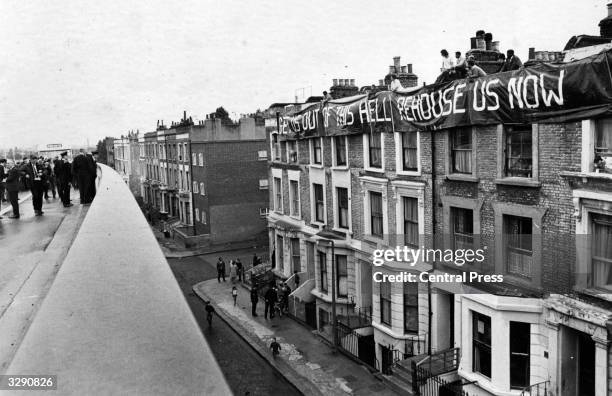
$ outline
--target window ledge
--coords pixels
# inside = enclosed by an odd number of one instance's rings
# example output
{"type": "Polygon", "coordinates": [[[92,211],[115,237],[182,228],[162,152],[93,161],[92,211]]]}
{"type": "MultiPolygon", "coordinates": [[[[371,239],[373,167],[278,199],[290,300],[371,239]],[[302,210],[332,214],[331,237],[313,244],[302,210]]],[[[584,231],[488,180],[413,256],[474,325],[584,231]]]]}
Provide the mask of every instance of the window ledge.
{"type": "Polygon", "coordinates": [[[474,182],[476,183],[479,182],[479,178],[469,174],[459,174],[455,173],[453,174],[448,174],[446,177],[447,180],[455,181],[474,182]]]}
{"type": "Polygon", "coordinates": [[[348,171],[350,169],[349,166],[333,166],[330,168],[334,171],[348,171]]]}
{"type": "Polygon", "coordinates": [[[577,291],[586,295],[597,298],[612,302],[612,291],[607,291],[603,289],[599,289],[592,287],[588,287],[590,288],[581,289],[577,289],[577,291]]]}
{"type": "Polygon", "coordinates": [[[324,222],[315,221],[311,221],[310,224],[315,227],[320,228],[326,226],[326,223],[324,222]]]}
{"type": "Polygon", "coordinates": [[[495,183],[499,185],[505,185],[514,186],[527,187],[536,188],[541,187],[541,182],[531,179],[527,178],[513,177],[509,177],[507,178],[495,179],[495,183]]]}
{"type": "Polygon", "coordinates": [[[381,173],[385,173],[385,170],[382,168],[374,168],[367,166],[369,167],[364,167],[364,170],[370,172],[381,173]]]}
{"type": "Polygon", "coordinates": [[[333,227],[332,230],[333,231],[345,234],[348,236],[352,236],[352,231],[348,228],[333,227]]]}
{"type": "Polygon", "coordinates": [[[322,169],[325,167],[321,164],[311,164],[313,163],[309,164],[309,167],[314,168],[322,169]]]}
{"type": "Polygon", "coordinates": [[[564,171],[559,174],[563,177],[573,177],[587,179],[612,180],[612,173],[606,173],[584,172],[576,172],[564,171]]]}

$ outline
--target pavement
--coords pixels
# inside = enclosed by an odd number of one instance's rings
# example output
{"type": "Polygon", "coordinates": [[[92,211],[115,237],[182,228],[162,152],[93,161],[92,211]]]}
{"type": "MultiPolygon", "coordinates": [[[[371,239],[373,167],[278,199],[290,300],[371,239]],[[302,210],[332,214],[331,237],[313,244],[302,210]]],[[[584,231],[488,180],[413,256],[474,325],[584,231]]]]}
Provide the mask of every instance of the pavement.
{"type": "MultiPolygon", "coordinates": [[[[7,368],[35,316],[57,273],[87,212],[88,207],[76,204],[70,208],[64,208],[58,198],[43,199],[44,216],[35,216],[31,202],[31,194],[23,191],[20,195],[20,219],[8,219],[7,212],[13,213],[10,206],[3,203],[1,213],[4,217],[0,222],[0,257],[2,261],[2,271],[0,271],[0,341],[0,375],[7,368]]],[[[72,198],[74,202],[78,202],[78,192],[74,192],[72,198]]]]}
{"type": "Polygon", "coordinates": [[[305,395],[397,395],[389,389],[364,366],[338,352],[334,354],[328,342],[312,331],[288,317],[279,317],[269,320],[263,318],[264,305],[261,299],[257,307],[258,317],[252,317],[249,291],[245,288],[239,287],[238,303],[234,307],[231,295],[231,282],[220,283],[215,279],[201,282],[193,286],[194,292],[203,300],[210,300],[218,316],[235,330],[264,358],[305,395]],[[274,336],[281,345],[281,353],[276,359],[272,356],[269,346],[274,336]]]}

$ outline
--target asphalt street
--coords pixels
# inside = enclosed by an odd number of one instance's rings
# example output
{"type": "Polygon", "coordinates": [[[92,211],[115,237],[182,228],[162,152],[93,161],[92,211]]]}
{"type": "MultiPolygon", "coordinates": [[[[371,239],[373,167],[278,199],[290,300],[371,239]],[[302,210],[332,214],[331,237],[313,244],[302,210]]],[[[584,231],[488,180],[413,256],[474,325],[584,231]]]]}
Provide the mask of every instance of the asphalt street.
{"type": "Polygon", "coordinates": [[[251,395],[280,395],[287,396],[302,394],[271,366],[256,352],[231,328],[217,316],[213,317],[212,328],[207,325],[203,301],[192,290],[193,285],[202,281],[216,278],[216,269],[200,257],[188,257],[180,259],[168,259],[171,268],[201,329],[211,348],[219,365],[235,395],[245,395],[247,391],[251,395]]]}

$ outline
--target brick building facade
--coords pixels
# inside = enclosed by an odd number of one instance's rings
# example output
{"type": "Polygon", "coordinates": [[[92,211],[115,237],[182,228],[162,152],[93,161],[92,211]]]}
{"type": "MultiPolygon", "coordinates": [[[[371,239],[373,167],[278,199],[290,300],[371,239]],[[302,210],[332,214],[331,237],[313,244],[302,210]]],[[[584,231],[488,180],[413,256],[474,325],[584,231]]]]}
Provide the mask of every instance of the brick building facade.
{"type": "MultiPolygon", "coordinates": [[[[594,166],[598,156],[608,158],[612,136],[612,120],[590,119],[560,123],[517,125],[490,125],[415,132],[381,132],[291,140],[276,133],[275,115],[283,106],[269,108],[268,132],[271,155],[269,177],[270,193],[269,236],[275,275],[291,283],[297,271],[302,283],[293,293],[296,315],[331,340],[331,292],[335,288],[339,326],[352,331],[338,334],[338,344],[344,347],[349,337],[368,338],[359,348],[373,348],[374,357],[366,362],[385,374],[394,387],[409,389],[411,377],[400,374],[414,361],[449,359],[444,375],[447,381],[457,381],[471,395],[516,395],[534,385],[546,386],[550,394],[607,396],[612,388],[612,274],[612,185],[609,170],[594,166]],[[380,266],[372,266],[374,249],[393,248],[399,245],[437,249],[484,247],[484,261],[462,267],[439,260],[420,260],[407,268],[406,263],[389,261],[380,266]],[[421,274],[425,270],[433,276],[469,272],[504,275],[504,284],[425,282],[379,282],[383,275],[421,274]],[[362,320],[364,312],[371,313],[365,326],[362,320]]],[[[351,350],[356,356],[369,354],[351,350]]]]}

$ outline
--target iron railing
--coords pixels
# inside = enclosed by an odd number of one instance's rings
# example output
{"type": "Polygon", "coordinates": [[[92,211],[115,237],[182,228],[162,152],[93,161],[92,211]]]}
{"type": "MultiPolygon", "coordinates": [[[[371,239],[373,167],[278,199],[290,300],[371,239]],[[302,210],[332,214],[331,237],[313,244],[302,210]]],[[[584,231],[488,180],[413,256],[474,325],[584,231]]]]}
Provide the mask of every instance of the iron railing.
{"type": "Polygon", "coordinates": [[[418,366],[426,370],[433,375],[437,375],[446,373],[457,370],[460,362],[460,348],[453,348],[434,353],[428,356],[422,361],[418,363],[418,366]]]}
{"type": "Polygon", "coordinates": [[[338,343],[337,347],[345,352],[346,352],[376,370],[380,369],[375,353],[375,344],[373,336],[366,336],[358,333],[353,329],[339,322],[338,321],[336,327],[338,343]]]}
{"type": "Polygon", "coordinates": [[[411,362],[412,374],[412,391],[415,396],[469,396],[468,392],[462,389],[464,383],[460,382],[450,382],[441,378],[425,368],[417,365],[416,361],[411,362]]]}
{"type": "Polygon", "coordinates": [[[550,387],[550,381],[546,380],[526,387],[522,390],[521,396],[548,396],[548,390],[550,387]]]}

